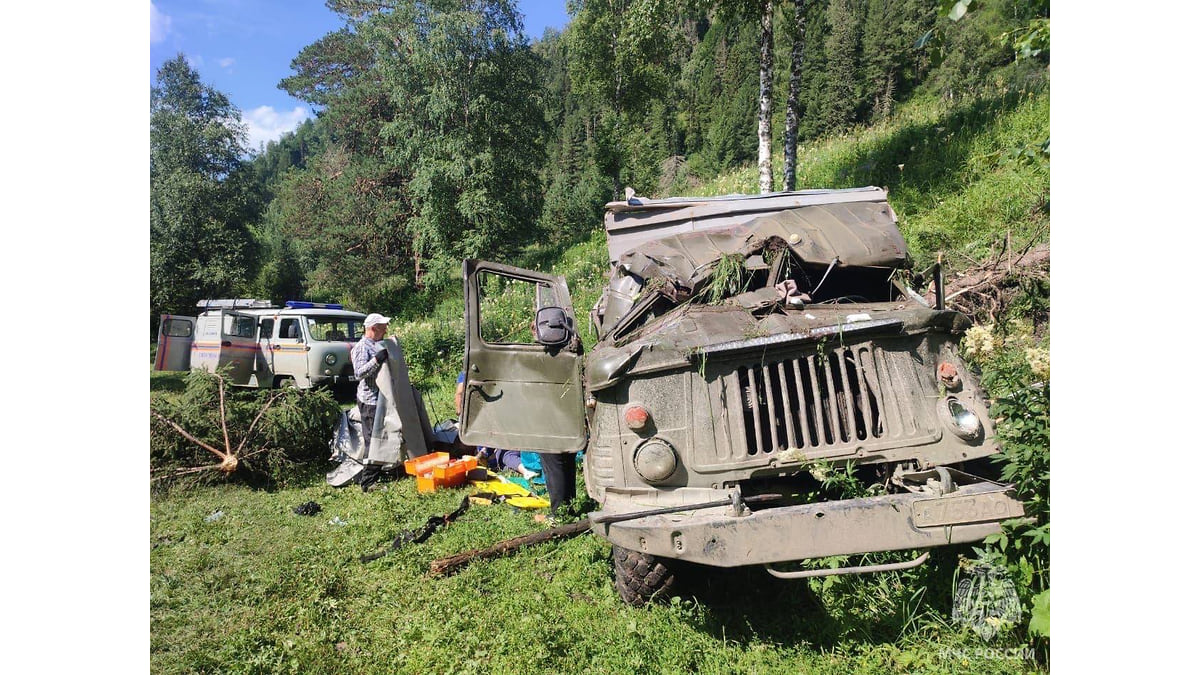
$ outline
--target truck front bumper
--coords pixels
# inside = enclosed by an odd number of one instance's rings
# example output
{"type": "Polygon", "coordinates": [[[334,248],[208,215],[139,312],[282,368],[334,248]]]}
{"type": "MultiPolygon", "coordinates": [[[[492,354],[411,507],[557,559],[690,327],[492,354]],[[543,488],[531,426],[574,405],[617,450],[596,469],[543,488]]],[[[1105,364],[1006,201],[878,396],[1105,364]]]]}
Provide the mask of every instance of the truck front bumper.
{"type": "Polygon", "coordinates": [[[732,515],[730,506],[655,516],[615,523],[591,525],[594,532],[618,546],[667,558],[673,558],[719,567],[730,567],[775,563],[830,556],[922,548],[976,541],[999,531],[1001,521],[1024,516],[1024,508],[1008,486],[982,480],[941,496],[912,493],[762,509],[739,516],[732,515]]]}

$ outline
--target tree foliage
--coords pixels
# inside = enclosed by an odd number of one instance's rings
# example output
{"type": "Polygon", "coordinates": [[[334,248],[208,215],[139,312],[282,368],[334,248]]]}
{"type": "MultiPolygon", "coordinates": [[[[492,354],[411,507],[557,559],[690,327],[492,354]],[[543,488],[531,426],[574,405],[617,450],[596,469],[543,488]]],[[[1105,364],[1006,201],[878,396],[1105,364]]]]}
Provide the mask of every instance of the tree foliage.
{"type": "Polygon", "coordinates": [[[288,92],[323,108],[318,124],[329,134],[329,142],[283,179],[279,188],[278,227],[297,242],[297,255],[309,265],[305,280],[311,295],[338,297],[358,306],[395,307],[397,295],[425,284],[430,273],[435,283],[449,278],[461,258],[509,253],[530,239],[541,206],[538,176],[543,151],[538,62],[522,33],[519,15],[508,0],[463,3],[446,0],[431,2],[334,0],[328,4],[347,24],[304,49],[292,63],[295,74],[280,83],[288,92]]]}
{"type": "Polygon", "coordinates": [[[177,398],[157,398],[152,401],[150,420],[150,461],[153,487],[160,488],[179,483],[204,483],[238,481],[269,485],[284,481],[303,469],[300,465],[327,457],[330,431],[341,410],[329,391],[289,389],[266,391],[238,389],[221,383],[221,376],[202,370],[193,370],[187,375],[183,392],[177,398]],[[204,446],[226,452],[236,459],[225,464],[229,471],[217,469],[218,457],[204,446]]]}
{"type": "MultiPolygon", "coordinates": [[[[523,35],[522,19],[511,0],[330,0],[345,25],[301,50],[281,87],[316,107],[319,117],[269,147],[255,160],[260,193],[273,200],[252,229],[264,258],[253,287],[274,299],[289,293],[345,302],[353,307],[401,311],[408,300],[454,284],[461,257],[509,258],[530,241],[571,242],[600,227],[603,203],[623,197],[625,187],[650,196],[686,192],[691,184],[757,158],[763,0],[571,0],[571,21],[563,31],[549,30],[531,45],[523,35]]],[[[994,86],[1001,68],[1023,55],[1037,67],[1048,55],[1048,4],[1043,0],[998,0],[970,5],[957,22],[928,0],[810,0],[773,2],[772,130],[786,129],[797,147],[826,134],[887,117],[899,102],[913,96],[961,97],[994,86]]],[[[792,141],[772,132],[772,144],[795,162],[792,141]]]]}
{"type": "Polygon", "coordinates": [[[198,74],[181,54],[160,67],[151,94],[150,152],[151,314],[187,312],[200,298],[225,296],[244,288],[257,259],[250,227],[261,207],[250,168],[242,159],[245,154],[245,133],[238,110],[224,94],[201,82],[198,74]]]}

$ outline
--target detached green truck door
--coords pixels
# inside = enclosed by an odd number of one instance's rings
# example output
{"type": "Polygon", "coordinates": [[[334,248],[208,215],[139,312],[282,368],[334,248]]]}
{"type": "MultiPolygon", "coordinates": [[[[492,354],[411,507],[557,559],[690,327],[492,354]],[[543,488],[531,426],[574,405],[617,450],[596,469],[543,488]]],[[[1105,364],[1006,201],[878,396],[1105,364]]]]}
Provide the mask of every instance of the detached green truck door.
{"type": "Polygon", "coordinates": [[[579,342],[575,336],[574,316],[565,279],[489,262],[471,260],[463,261],[466,316],[465,390],[461,424],[461,439],[468,444],[516,450],[544,452],[574,452],[584,448],[586,437],[579,342]],[[540,312],[558,317],[556,325],[570,337],[563,345],[540,344],[534,324],[540,312]]]}

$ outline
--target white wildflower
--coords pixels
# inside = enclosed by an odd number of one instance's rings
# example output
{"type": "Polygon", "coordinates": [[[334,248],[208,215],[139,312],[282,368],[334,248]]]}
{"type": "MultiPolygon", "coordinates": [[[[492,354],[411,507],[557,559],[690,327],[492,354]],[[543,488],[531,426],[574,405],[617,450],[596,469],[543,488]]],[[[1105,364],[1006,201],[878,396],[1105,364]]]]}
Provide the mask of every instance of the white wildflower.
{"type": "Polygon", "coordinates": [[[967,330],[963,340],[964,353],[968,356],[979,358],[986,358],[994,352],[996,345],[992,324],[982,326],[974,326],[967,330]]]}
{"type": "Polygon", "coordinates": [[[1025,357],[1035,377],[1044,380],[1049,379],[1050,369],[1050,359],[1049,350],[1042,348],[1027,348],[1025,351],[1025,357]]]}
{"type": "Polygon", "coordinates": [[[1014,319],[1007,324],[1005,344],[1009,346],[1030,345],[1034,344],[1034,328],[1031,321],[1024,319],[1014,319]]]}
{"type": "Polygon", "coordinates": [[[827,478],[828,474],[825,466],[821,465],[814,465],[809,470],[811,474],[816,480],[824,482],[827,478]]]}

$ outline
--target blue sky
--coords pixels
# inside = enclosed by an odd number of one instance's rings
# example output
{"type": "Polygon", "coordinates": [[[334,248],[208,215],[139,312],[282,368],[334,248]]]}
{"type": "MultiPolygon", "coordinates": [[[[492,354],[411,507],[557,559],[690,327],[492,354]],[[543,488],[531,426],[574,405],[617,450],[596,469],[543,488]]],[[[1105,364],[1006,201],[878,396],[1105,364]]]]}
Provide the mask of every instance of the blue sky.
{"type": "MultiPolygon", "coordinates": [[[[150,29],[150,82],[160,65],[182,51],[201,75],[202,80],[228,95],[241,110],[249,132],[249,145],[254,149],[294,128],[305,119],[313,116],[309,104],[291,97],[277,87],[279,81],[291,74],[290,63],[301,49],[342,25],[338,17],[319,0],[153,0],[151,4],[150,29]]],[[[525,16],[526,33],[532,38],[540,37],[547,26],[562,29],[568,21],[565,0],[518,0],[517,6],[525,16]]]]}

